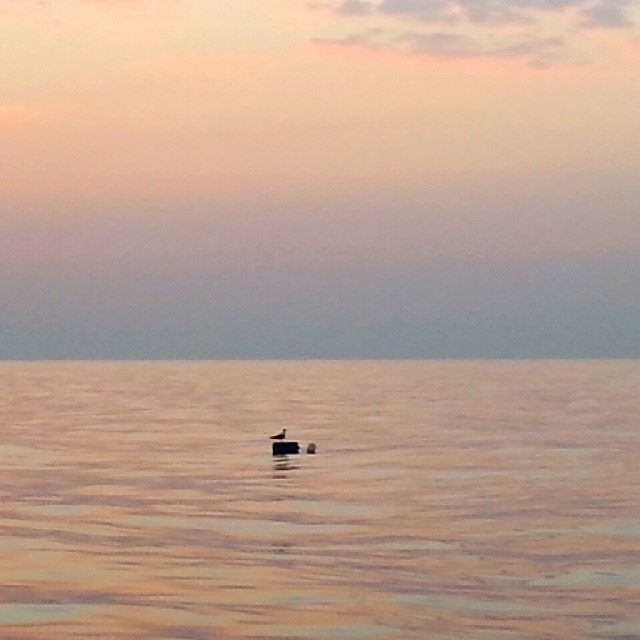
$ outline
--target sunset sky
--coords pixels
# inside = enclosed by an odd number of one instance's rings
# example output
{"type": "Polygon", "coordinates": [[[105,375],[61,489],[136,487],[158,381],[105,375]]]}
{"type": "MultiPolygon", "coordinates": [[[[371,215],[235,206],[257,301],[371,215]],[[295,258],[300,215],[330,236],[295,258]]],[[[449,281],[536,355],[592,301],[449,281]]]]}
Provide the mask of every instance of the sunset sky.
{"type": "Polygon", "coordinates": [[[640,2],[636,0],[0,0],[0,359],[105,358],[640,357],[640,2]]]}

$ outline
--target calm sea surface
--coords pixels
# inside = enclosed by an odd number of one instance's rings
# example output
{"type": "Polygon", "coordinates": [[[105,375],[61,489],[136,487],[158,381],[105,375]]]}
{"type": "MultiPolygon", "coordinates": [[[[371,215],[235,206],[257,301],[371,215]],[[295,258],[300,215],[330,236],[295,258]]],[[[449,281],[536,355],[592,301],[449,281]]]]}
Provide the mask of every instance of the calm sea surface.
{"type": "Polygon", "coordinates": [[[444,640],[640,638],[640,361],[563,362],[177,363],[0,363],[0,638],[22,639],[311,639],[444,640]],[[318,454],[273,459],[268,436],[284,427],[304,446],[315,441],[318,454]]]}

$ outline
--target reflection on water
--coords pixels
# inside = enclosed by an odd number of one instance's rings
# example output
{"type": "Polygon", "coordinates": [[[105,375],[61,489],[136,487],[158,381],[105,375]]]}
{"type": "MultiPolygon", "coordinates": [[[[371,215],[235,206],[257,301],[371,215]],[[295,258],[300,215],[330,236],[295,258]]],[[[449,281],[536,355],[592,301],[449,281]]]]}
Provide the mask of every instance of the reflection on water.
{"type": "Polygon", "coordinates": [[[277,479],[283,479],[289,477],[288,472],[299,469],[299,465],[295,463],[290,455],[277,455],[273,457],[273,468],[274,472],[273,477],[277,479]]]}
{"type": "Polygon", "coordinates": [[[640,638],[640,477],[637,470],[640,362],[154,363],[0,364],[0,564],[0,638],[61,638],[148,639],[169,638],[451,640],[640,638]],[[319,444],[318,455],[272,456],[269,436],[289,424],[292,438],[319,444]]]}

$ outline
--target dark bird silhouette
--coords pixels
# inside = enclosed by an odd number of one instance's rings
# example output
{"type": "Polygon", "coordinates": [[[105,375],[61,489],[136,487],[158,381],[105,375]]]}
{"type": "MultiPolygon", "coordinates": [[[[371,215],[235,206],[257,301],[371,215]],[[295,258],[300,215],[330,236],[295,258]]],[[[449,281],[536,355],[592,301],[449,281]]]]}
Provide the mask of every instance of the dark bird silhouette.
{"type": "Polygon", "coordinates": [[[286,433],[286,429],[282,429],[282,431],[278,434],[271,436],[270,439],[279,440],[283,440],[285,437],[286,433]]]}

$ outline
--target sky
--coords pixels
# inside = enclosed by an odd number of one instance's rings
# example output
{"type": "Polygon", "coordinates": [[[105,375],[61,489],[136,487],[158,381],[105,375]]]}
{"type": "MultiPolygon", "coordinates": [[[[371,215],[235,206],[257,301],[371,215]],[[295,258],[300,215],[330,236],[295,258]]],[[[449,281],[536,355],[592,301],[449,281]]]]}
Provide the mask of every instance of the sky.
{"type": "Polygon", "coordinates": [[[640,347],[640,0],[18,0],[0,0],[0,359],[419,358],[639,358],[640,347]]]}

